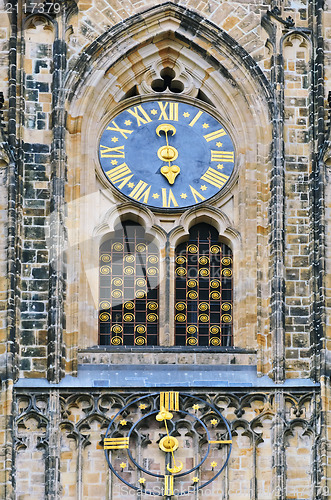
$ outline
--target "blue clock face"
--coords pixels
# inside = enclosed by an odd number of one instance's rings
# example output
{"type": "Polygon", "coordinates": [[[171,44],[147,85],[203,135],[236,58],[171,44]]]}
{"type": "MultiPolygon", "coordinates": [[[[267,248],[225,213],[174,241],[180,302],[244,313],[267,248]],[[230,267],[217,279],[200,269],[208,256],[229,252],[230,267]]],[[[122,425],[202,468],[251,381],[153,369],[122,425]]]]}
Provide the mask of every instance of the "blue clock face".
{"type": "Polygon", "coordinates": [[[185,102],[157,100],[131,106],[120,113],[108,124],[102,134],[99,146],[99,156],[101,165],[106,177],[115,188],[130,199],[156,209],[180,209],[199,204],[208,200],[221,191],[229,180],[233,171],[235,158],[233,143],[227,131],[221,123],[206,111],[185,102]]]}

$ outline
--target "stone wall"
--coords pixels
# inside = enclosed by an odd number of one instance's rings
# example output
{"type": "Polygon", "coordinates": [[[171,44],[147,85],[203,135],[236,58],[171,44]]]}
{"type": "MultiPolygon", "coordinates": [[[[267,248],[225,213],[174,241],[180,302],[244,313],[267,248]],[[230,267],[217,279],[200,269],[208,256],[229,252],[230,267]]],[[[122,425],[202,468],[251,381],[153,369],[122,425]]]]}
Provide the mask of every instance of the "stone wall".
{"type": "MultiPolygon", "coordinates": [[[[2,387],[0,405],[0,496],[7,499],[124,498],[105,463],[102,440],[110,409],[98,405],[106,390],[61,389],[61,380],[74,380],[90,364],[102,370],[125,363],[129,366],[182,366],[256,367],[257,375],[275,386],[271,389],[207,389],[231,423],[234,439],[231,462],[216,484],[225,499],[330,498],[330,318],[330,222],[329,168],[331,164],[327,93],[330,80],[330,4],[316,0],[307,2],[195,1],[72,0],[41,4],[0,1],[0,97],[1,113],[0,176],[0,284],[0,371],[2,387]],[[191,226],[200,221],[214,225],[234,251],[234,349],[209,349],[208,353],[172,350],[174,327],[172,315],[163,313],[159,347],[152,352],[101,350],[97,345],[98,289],[98,248],[103,238],[112,233],[117,222],[130,217],[141,224],[158,245],[161,257],[160,307],[165,311],[174,298],[174,257],[176,244],[186,238],[191,226]],[[151,87],[164,68],[172,68],[184,89],[180,98],[217,111],[235,139],[238,162],[230,186],[208,205],[181,213],[152,213],[148,208],[126,201],[108,187],[98,162],[97,146],[102,126],[129,102],[160,97],[151,87]],[[286,379],[295,389],[283,389],[286,379]]],[[[186,390],[197,391],[194,383],[186,390]]]]}

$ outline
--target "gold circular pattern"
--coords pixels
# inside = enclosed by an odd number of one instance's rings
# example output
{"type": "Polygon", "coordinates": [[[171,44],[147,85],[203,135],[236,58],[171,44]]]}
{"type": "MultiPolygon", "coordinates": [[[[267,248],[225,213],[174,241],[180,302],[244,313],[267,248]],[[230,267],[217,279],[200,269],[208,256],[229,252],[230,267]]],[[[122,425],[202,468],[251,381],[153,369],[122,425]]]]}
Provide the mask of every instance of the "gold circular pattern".
{"type": "Polygon", "coordinates": [[[207,311],[209,308],[209,304],[205,302],[201,302],[203,303],[200,303],[198,307],[200,311],[207,311]]]}
{"type": "Polygon", "coordinates": [[[196,334],[198,330],[196,326],[194,325],[189,325],[186,330],[188,334],[192,335],[196,334]]]}
{"type": "Polygon", "coordinates": [[[199,269],[199,272],[200,276],[204,277],[208,277],[210,273],[209,269],[205,268],[201,268],[203,269],[199,269]]]}
{"type": "Polygon", "coordinates": [[[214,337],[210,339],[210,345],[217,346],[221,345],[220,344],[220,339],[218,337],[214,337]]]}
{"type": "Polygon", "coordinates": [[[188,246],[188,252],[191,253],[195,254],[198,253],[198,249],[197,245],[192,244],[188,246]]]}
{"type": "Polygon", "coordinates": [[[232,275],[232,270],[230,269],[223,269],[222,271],[222,275],[226,277],[231,277],[232,275]]]}
{"type": "Polygon", "coordinates": [[[111,269],[110,266],[102,266],[100,269],[100,273],[103,275],[109,275],[111,273],[111,269]]]}
{"type": "Polygon", "coordinates": [[[135,295],[137,299],[141,299],[145,298],[146,294],[147,293],[143,290],[137,290],[135,294],[135,295]]]}
{"type": "Polygon", "coordinates": [[[117,287],[121,286],[123,285],[123,281],[122,278],[115,278],[112,280],[112,284],[117,287]]]}
{"type": "Polygon", "coordinates": [[[111,329],[112,331],[113,332],[118,335],[118,334],[122,333],[123,329],[123,327],[122,326],[117,324],[118,325],[113,325],[111,329]]]}
{"type": "Polygon", "coordinates": [[[188,287],[192,288],[196,286],[197,286],[198,283],[197,280],[191,279],[187,282],[188,287]]]}
{"type": "Polygon", "coordinates": [[[99,315],[99,319],[103,322],[109,321],[110,319],[110,314],[106,313],[102,313],[99,315]]]}
{"type": "Polygon", "coordinates": [[[221,309],[224,311],[229,311],[231,308],[232,307],[230,303],[225,303],[227,302],[223,303],[222,302],[221,309]]]}
{"type": "Polygon", "coordinates": [[[137,325],[136,328],[136,332],[139,334],[144,334],[146,331],[146,327],[143,325],[137,325]]]}
{"type": "Polygon", "coordinates": [[[108,254],[103,254],[100,256],[100,260],[103,262],[110,262],[111,260],[111,256],[108,254]]]}
{"type": "Polygon", "coordinates": [[[150,276],[156,276],[158,273],[158,269],[155,267],[151,267],[147,268],[147,274],[150,276]]]}
{"type": "Polygon", "coordinates": [[[200,314],[199,317],[199,321],[204,322],[208,322],[209,320],[209,316],[206,314],[200,314]]]}
{"type": "Polygon", "coordinates": [[[220,332],[220,327],[215,325],[211,327],[210,330],[210,334],[213,335],[218,335],[220,332]]]}
{"type": "Polygon", "coordinates": [[[147,247],[146,246],[145,244],[141,243],[140,243],[136,245],[136,251],[140,253],[141,253],[145,252],[147,247]]]}
{"type": "Polygon", "coordinates": [[[212,280],[210,284],[211,288],[216,288],[220,287],[220,281],[218,280],[212,280]]]}
{"type": "Polygon", "coordinates": [[[122,290],[116,289],[114,290],[113,290],[111,294],[113,298],[118,298],[122,297],[123,293],[122,290]]]}
{"type": "Polygon", "coordinates": [[[209,258],[205,256],[201,256],[199,259],[199,263],[202,265],[207,265],[209,262],[209,258]]]}
{"type": "Polygon", "coordinates": [[[186,304],[182,302],[177,302],[175,306],[176,310],[181,311],[185,310],[186,306],[186,304]]]}
{"type": "Polygon", "coordinates": [[[123,320],[126,322],[130,322],[134,321],[134,315],[130,313],[126,313],[125,315],[124,313],[123,320]]]}
{"type": "Polygon", "coordinates": [[[175,317],[176,321],[181,322],[185,322],[186,320],[186,315],[182,314],[177,314],[175,317]]]}
{"type": "Polygon", "coordinates": [[[111,343],[113,345],[121,345],[123,342],[122,338],[118,336],[114,336],[113,338],[112,336],[111,343]]]}
{"type": "Polygon", "coordinates": [[[157,310],[158,308],[158,304],[155,302],[149,302],[148,301],[147,306],[150,310],[157,310]]]}
{"type": "Polygon", "coordinates": [[[165,452],[172,452],[176,451],[179,445],[179,443],[177,438],[173,436],[165,436],[160,440],[159,445],[160,449],[165,452]]]}
{"type": "Polygon", "coordinates": [[[223,314],[221,318],[222,322],[226,323],[230,323],[232,320],[232,316],[228,314],[223,314]]]}
{"type": "Polygon", "coordinates": [[[129,301],[125,303],[124,306],[126,309],[130,310],[134,309],[134,303],[131,301],[129,301]]]}
{"type": "Polygon", "coordinates": [[[147,321],[149,322],[153,322],[157,321],[158,317],[156,314],[152,313],[151,313],[147,315],[147,321]]]}
{"type": "Polygon", "coordinates": [[[214,254],[221,252],[220,251],[220,247],[217,245],[213,245],[212,247],[211,245],[210,252],[214,254]]]}
{"type": "Polygon", "coordinates": [[[159,258],[155,255],[151,255],[147,257],[149,258],[147,259],[149,263],[154,264],[156,264],[159,260],[159,258]]]}
{"type": "Polygon", "coordinates": [[[176,274],[179,276],[186,276],[187,271],[186,270],[186,269],[182,267],[178,267],[176,270],[176,274]]]}
{"type": "Polygon", "coordinates": [[[108,309],[112,306],[111,305],[109,301],[101,301],[99,305],[99,308],[102,310],[108,309]]]}
{"type": "Polygon", "coordinates": [[[133,263],[135,260],[135,256],[130,254],[128,255],[126,255],[124,260],[129,263],[133,263]]]}
{"type": "Polygon", "coordinates": [[[122,251],[124,247],[122,243],[118,242],[117,242],[112,245],[112,249],[116,251],[122,251]]]}
{"type": "Polygon", "coordinates": [[[124,274],[129,275],[133,275],[134,273],[134,268],[130,266],[126,266],[128,267],[124,267],[124,274]]]}
{"type": "Polygon", "coordinates": [[[137,345],[145,345],[146,343],[146,338],[141,336],[137,337],[136,336],[135,343],[137,345]]]}
{"type": "Polygon", "coordinates": [[[212,291],[210,295],[211,299],[216,300],[220,299],[221,297],[221,296],[220,292],[214,291],[213,293],[212,291]]]}
{"type": "Polygon", "coordinates": [[[193,337],[188,337],[190,338],[187,338],[186,344],[189,345],[194,346],[198,344],[198,342],[197,338],[193,337]]]}
{"type": "Polygon", "coordinates": [[[226,266],[228,266],[232,264],[232,258],[228,257],[224,257],[221,259],[221,263],[226,266]]]}
{"type": "Polygon", "coordinates": [[[188,298],[192,300],[193,300],[198,298],[198,293],[195,291],[192,291],[188,292],[188,298]]]}
{"type": "Polygon", "coordinates": [[[176,261],[177,264],[183,265],[187,261],[186,257],[182,256],[177,256],[176,261]]]}
{"type": "Polygon", "coordinates": [[[136,279],[136,286],[141,287],[147,286],[146,285],[146,280],[143,278],[140,278],[136,279]]]}

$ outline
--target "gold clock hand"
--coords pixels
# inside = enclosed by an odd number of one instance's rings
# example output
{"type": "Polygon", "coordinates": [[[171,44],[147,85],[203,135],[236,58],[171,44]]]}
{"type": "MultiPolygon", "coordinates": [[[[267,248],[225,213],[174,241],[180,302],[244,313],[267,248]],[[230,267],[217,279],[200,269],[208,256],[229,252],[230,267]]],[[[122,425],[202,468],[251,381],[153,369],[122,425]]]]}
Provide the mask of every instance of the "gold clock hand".
{"type": "Polygon", "coordinates": [[[157,152],[158,156],[162,161],[166,161],[169,165],[161,167],[161,174],[165,176],[170,184],[174,184],[175,179],[180,171],[180,167],[176,165],[171,165],[171,163],[177,159],[178,155],[178,150],[169,144],[168,133],[170,130],[172,133],[172,135],[175,135],[176,129],[173,125],[164,123],[158,126],[156,130],[157,135],[161,137],[161,132],[164,132],[166,139],[166,145],[159,148],[157,152]]]}
{"type": "Polygon", "coordinates": [[[172,474],[180,472],[183,468],[183,464],[180,460],[177,466],[176,462],[174,452],[179,446],[178,440],[174,436],[170,436],[167,424],[167,420],[169,420],[173,417],[171,413],[162,408],[156,418],[158,421],[162,421],[161,418],[162,415],[167,435],[160,440],[159,446],[161,450],[166,452],[171,453],[174,464],[174,467],[171,468],[169,463],[167,466],[167,470],[172,474]],[[169,418],[170,414],[172,416],[169,418]]]}

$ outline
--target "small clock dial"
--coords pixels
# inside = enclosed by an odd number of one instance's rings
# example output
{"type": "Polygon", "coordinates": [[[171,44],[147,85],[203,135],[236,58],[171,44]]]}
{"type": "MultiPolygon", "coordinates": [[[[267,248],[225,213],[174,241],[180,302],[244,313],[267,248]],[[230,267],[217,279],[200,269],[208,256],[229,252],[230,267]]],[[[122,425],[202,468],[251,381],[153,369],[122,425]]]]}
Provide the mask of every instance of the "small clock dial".
{"type": "Polygon", "coordinates": [[[172,391],[151,394],[132,400],[114,415],[108,427],[104,440],[106,458],[111,469],[118,478],[132,489],[148,495],[170,497],[174,495],[185,496],[203,488],[216,479],[224,469],[230,457],[232,439],[229,424],[218,409],[205,400],[188,394],[172,391]]]}
{"type": "Polygon", "coordinates": [[[113,186],[130,199],[154,208],[167,209],[179,209],[205,202],[224,189],[230,178],[234,168],[235,156],[234,146],[226,128],[212,115],[196,106],[182,102],[164,101],[159,100],[146,102],[128,107],[109,122],[102,134],[99,146],[99,159],[106,177],[113,186]]]}

